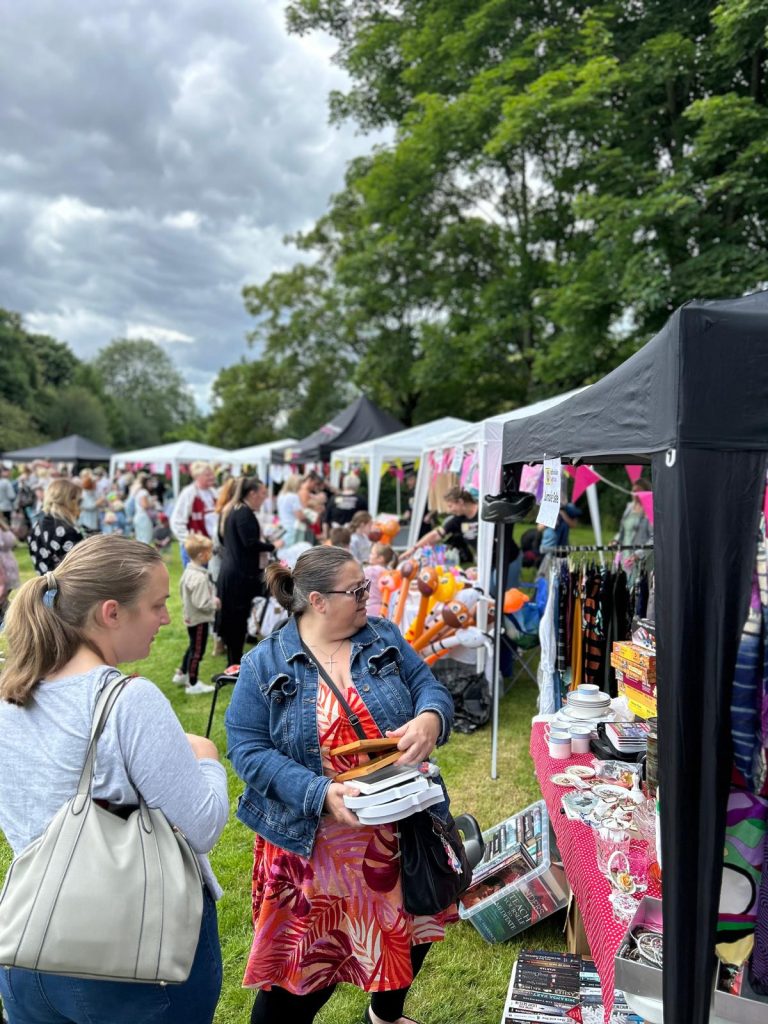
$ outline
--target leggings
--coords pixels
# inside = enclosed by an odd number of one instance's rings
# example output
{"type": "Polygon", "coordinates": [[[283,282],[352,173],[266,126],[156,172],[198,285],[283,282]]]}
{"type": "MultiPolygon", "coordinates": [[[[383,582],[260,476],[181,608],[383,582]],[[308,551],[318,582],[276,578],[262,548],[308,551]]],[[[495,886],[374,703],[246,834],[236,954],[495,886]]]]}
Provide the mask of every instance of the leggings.
{"type": "MultiPolygon", "coordinates": [[[[251,1024],[285,1024],[286,1020],[293,1024],[312,1024],[316,1015],[330,998],[336,986],[332,985],[303,995],[296,995],[274,985],[269,991],[260,990],[256,998],[251,1015],[251,1024]]],[[[397,1021],[403,1014],[404,1005],[410,986],[401,989],[371,993],[371,1008],[378,1017],[387,1022],[397,1021]]],[[[431,947],[430,942],[410,947],[413,978],[417,975],[431,947]]]]}
{"type": "Polygon", "coordinates": [[[182,672],[188,673],[190,685],[195,685],[198,680],[199,667],[206,650],[209,628],[209,623],[205,622],[187,628],[189,639],[189,644],[182,661],[182,672]]]}

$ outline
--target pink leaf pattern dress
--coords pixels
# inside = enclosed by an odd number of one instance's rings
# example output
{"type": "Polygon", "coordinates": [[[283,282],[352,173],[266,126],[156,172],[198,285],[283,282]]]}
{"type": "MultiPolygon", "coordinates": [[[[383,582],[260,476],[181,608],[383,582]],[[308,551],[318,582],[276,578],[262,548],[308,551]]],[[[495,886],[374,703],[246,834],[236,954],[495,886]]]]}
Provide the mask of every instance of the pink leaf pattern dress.
{"type": "MultiPolygon", "coordinates": [[[[446,924],[459,920],[455,907],[434,916],[413,916],[403,909],[396,824],[353,828],[322,817],[311,856],[307,858],[286,851],[256,835],[252,893],[254,938],[243,982],[244,987],[270,989],[273,984],[299,995],[342,982],[351,983],[369,992],[407,988],[412,981],[410,946],[444,939],[446,924]]],[[[330,749],[358,739],[332,691],[320,679],[317,706],[318,727],[324,772],[328,777],[368,760],[366,754],[331,758],[330,749]]],[[[350,687],[345,695],[369,739],[382,735],[356,690],[350,687]]]]}

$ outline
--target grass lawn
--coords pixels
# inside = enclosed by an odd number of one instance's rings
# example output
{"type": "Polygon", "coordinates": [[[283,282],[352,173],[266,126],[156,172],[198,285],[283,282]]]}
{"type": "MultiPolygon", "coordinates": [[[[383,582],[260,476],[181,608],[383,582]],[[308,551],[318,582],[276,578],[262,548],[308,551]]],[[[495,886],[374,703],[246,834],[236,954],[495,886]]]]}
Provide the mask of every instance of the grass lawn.
{"type": "MultiPolygon", "coordinates": [[[[556,915],[503,945],[488,945],[469,924],[462,922],[449,929],[447,940],[434,947],[415,985],[405,1010],[409,1015],[428,1024],[498,1024],[512,964],[520,947],[563,949],[562,915],[556,915]]],[[[535,711],[536,689],[521,672],[501,702],[498,780],[490,781],[490,726],[470,736],[457,734],[436,754],[451,795],[454,813],[470,811],[485,829],[541,797],[528,751],[531,718],[535,711]]],[[[232,815],[210,859],[226,894],[219,904],[219,924],[224,962],[224,984],[215,1024],[242,1024],[247,1021],[254,994],[239,987],[251,940],[250,915],[250,889],[252,834],[234,818],[235,806],[243,786],[228,766],[232,815]]],[[[148,660],[129,667],[153,680],[169,697],[186,731],[204,733],[211,702],[207,696],[188,697],[170,681],[187,643],[178,594],[180,559],[175,546],[167,561],[171,575],[171,625],[159,633],[148,660]]],[[[363,992],[344,984],[317,1018],[323,1024],[351,1024],[361,1020],[368,999],[363,992]]],[[[223,754],[225,747],[223,713],[232,691],[227,687],[220,696],[212,737],[223,754]]],[[[200,675],[204,681],[225,667],[224,660],[207,654],[200,675]]],[[[25,547],[16,550],[24,579],[33,573],[25,547]]],[[[572,532],[572,543],[590,543],[591,533],[584,529],[572,532]]],[[[0,871],[4,871],[11,854],[0,838],[0,871]]]]}

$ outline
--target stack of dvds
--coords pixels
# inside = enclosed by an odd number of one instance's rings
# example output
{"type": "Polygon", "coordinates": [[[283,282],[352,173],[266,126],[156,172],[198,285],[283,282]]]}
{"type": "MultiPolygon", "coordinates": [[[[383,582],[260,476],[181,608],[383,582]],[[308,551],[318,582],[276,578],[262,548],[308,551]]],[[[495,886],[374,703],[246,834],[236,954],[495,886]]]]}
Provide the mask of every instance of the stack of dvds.
{"type": "MultiPolygon", "coordinates": [[[[501,1024],[569,1024],[574,1020],[586,1024],[604,1024],[605,1014],[599,977],[593,961],[574,954],[539,950],[523,950],[513,968],[501,1024]]],[[[630,1011],[621,993],[617,990],[610,1024],[643,1024],[643,1020],[630,1011]]]]}

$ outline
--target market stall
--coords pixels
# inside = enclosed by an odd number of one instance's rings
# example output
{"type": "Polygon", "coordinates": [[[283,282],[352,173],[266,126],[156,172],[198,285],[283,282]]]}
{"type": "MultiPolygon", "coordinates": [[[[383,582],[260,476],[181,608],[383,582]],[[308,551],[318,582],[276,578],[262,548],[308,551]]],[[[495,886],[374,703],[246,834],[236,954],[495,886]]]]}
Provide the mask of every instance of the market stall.
{"type": "Polygon", "coordinates": [[[226,466],[232,465],[232,454],[227,450],[193,441],[179,441],[162,445],[112,454],[110,458],[110,478],[114,477],[116,470],[121,467],[132,465],[153,467],[153,471],[162,471],[170,467],[174,495],[178,495],[180,488],[180,471],[182,466],[188,466],[195,461],[203,461],[226,466]]]}
{"type": "MultiPolygon", "coordinates": [[[[414,493],[408,545],[413,546],[417,541],[419,527],[427,507],[431,478],[439,471],[456,471],[462,486],[475,486],[480,496],[489,493],[495,493],[500,489],[502,458],[502,436],[505,422],[540,413],[578,394],[576,390],[461,427],[424,446],[420,456],[420,466],[414,493]]],[[[478,583],[487,591],[490,584],[493,553],[493,526],[481,520],[478,525],[478,583]]],[[[599,523],[599,515],[595,503],[593,514],[599,523]]]]}
{"type": "Polygon", "coordinates": [[[339,449],[383,436],[402,429],[404,424],[380,408],[364,395],[362,395],[341,411],[334,418],[300,441],[286,447],[272,446],[271,462],[277,464],[303,465],[328,462],[333,452],[339,449]]]}
{"type": "Polygon", "coordinates": [[[272,479],[271,469],[273,464],[272,459],[272,451],[282,451],[297,443],[296,439],[290,437],[274,441],[245,447],[233,450],[229,453],[233,467],[241,472],[243,466],[250,466],[254,467],[259,478],[266,483],[272,479]]]}
{"type": "Polygon", "coordinates": [[[519,474],[523,465],[557,457],[570,463],[642,463],[652,465],[655,545],[656,626],[658,635],[659,767],[661,798],[665,969],[662,975],[666,1024],[704,1024],[709,1018],[727,797],[733,757],[730,708],[737,652],[749,604],[768,453],[768,292],[728,301],[691,302],[677,310],[657,336],[603,380],[540,414],[507,422],[503,429],[503,463],[519,474]]]}
{"type": "Polygon", "coordinates": [[[366,466],[368,471],[368,511],[375,517],[379,511],[378,507],[381,477],[386,463],[393,463],[397,460],[409,462],[417,460],[425,447],[439,446],[447,434],[469,426],[469,421],[454,417],[443,417],[427,423],[356,444],[335,451],[331,460],[332,480],[337,486],[342,473],[359,466],[366,466]]]}

